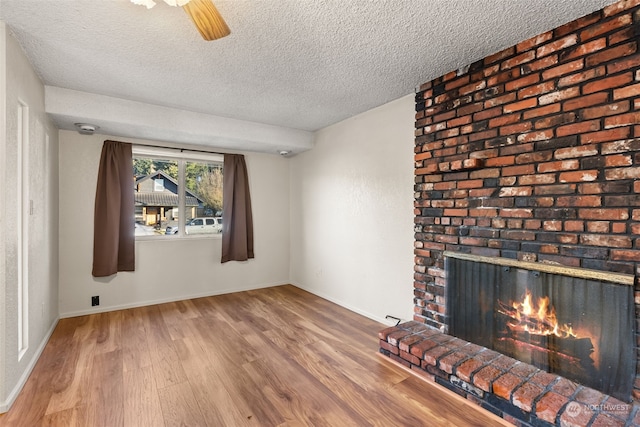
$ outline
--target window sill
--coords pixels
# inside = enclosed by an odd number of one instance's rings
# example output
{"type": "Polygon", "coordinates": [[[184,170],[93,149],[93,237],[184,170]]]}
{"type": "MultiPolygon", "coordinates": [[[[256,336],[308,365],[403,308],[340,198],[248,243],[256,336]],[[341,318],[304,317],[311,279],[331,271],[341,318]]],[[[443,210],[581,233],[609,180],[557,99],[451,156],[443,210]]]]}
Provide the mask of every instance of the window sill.
{"type": "Polygon", "coordinates": [[[152,241],[173,241],[180,240],[178,241],[201,240],[221,240],[222,236],[222,233],[217,233],[215,234],[193,235],[173,235],[169,236],[165,235],[143,236],[136,236],[135,239],[136,242],[141,241],[147,242],[152,241]]]}

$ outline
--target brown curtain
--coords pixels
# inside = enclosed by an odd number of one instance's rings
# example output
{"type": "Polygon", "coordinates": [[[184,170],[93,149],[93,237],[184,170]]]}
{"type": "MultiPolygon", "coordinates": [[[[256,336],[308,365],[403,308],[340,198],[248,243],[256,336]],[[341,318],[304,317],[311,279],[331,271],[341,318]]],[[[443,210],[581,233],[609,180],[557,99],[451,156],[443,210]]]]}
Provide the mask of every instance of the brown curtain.
{"type": "Polygon", "coordinates": [[[250,258],[254,258],[252,213],[247,171],[244,156],[240,155],[224,154],[223,187],[223,222],[222,245],[222,263],[229,261],[244,261],[250,258]]]}
{"type": "Polygon", "coordinates": [[[115,274],[119,271],[135,271],[134,187],[132,165],[132,144],[113,141],[105,141],[102,150],[99,168],[96,193],[94,220],[94,242],[93,265],[92,273],[94,277],[103,277],[115,274]]]}

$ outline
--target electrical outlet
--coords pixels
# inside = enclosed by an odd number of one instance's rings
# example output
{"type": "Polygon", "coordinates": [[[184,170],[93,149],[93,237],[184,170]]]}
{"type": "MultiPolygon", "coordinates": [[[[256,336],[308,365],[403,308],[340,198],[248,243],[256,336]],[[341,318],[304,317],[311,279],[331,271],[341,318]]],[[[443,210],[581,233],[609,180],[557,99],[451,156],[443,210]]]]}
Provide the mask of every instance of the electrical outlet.
{"type": "Polygon", "coordinates": [[[91,306],[99,306],[100,302],[99,301],[99,296],[92,296],[91,299],[91,306]]]}

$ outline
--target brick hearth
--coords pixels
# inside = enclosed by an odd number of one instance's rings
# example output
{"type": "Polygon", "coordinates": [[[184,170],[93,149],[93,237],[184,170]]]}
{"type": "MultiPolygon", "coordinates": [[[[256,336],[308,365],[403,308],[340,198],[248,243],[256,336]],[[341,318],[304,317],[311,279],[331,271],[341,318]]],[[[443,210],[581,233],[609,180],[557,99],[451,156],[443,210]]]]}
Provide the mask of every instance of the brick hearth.
{"type": "Polygon", "coordinates": [[[388,328],[379,332],[380,352],[417,373],[453,391],[510,422],[522,426],[635,426],[640,425],[640,409],[638,405],[627,404],[593,389],[579,385],[559,376],[551,374],[493,351],[442,333],[422,323],[412,321],[388,328]]]}

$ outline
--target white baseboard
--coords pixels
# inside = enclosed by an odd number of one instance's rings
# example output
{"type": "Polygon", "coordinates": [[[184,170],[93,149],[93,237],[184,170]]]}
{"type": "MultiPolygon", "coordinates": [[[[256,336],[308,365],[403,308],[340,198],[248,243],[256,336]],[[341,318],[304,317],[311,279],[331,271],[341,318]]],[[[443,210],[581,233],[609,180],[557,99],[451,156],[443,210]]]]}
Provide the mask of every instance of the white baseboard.
{"type": "Polygon", "coordinates": [[[15,401],[25,384],[46,346],[58,323],[59,318],[56,318],[52,324],[52,325],[35,352],[25,370],[4,402],[0,402],[0,414],[8,411],[15,401]]]}
{"type": "Polygon", "coordinates": [[[91,309],[62,313],[60,313],[60,318],[68,318],[86,315],[120,310],[154,305],[198,298],[213,296],[259,289],[283,285],[287,283],[277,282],[279,283],[271,283],[241,287],[237,287],[221,290],[214,292],[208,292],[196,294],[184,295],[154,300],[142,301],[134,303],[100,307],[99,309],[91,309]]]}
{"type": "MultiPolygon", "coordinates": [[[[383,325],[387,325],[392,326],[396,324],[396,321],[391,320],[384,318],[380,318],[380,317],[356,307],[352,306],[351,305],[316,290],[308,288],[296,283],[292,283],[292,285],[297,287],[322,298],[332,302],[340,306],[363,316],[383,324],[383,325]]],[[[408,320],[413,320],[411,319],[405,319],[408,320]]]]}

